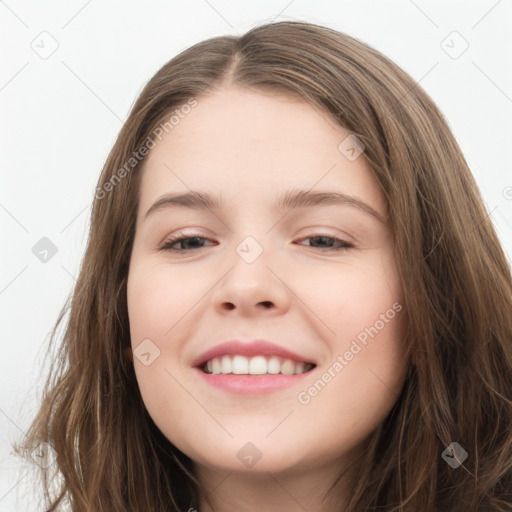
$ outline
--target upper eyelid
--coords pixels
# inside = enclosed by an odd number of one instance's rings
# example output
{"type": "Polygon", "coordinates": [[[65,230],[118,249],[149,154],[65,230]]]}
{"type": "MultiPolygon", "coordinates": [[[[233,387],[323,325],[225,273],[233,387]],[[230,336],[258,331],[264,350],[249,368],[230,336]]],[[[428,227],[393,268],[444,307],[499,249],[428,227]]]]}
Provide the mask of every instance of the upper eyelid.
{"type": "MultiPolygon", "coordinates": [[[[184,233],[180,231],[176,234],[170,237],[166,237],[161,243],[158,247],[164,247],[168,244],[174,244],[189,238],[198,238],[213,242],[210,237],[204,236],[198,233],[184,233]]],[[[300,241],[310,238],[316,238],[320,237],[331,238],[336,241],[340,242],[353,248],[357,247],[355,243],[347,240],[344,237],[333,234],[318,232],[314,232],[312,233],[303,235],[298,238],[299,242],[300,241]]],[[[182,250],[179,252],[184,252],[187,250],[182,250]]]]}
{"type": "MultiPolygon", "coordinates": [[[[172,235],[167,235],[163,241],[168,240],[173,240],[181,238],[196,238],[203,238],[211,241],[210,237],[197,232],[185,233],[181,230],[176,233],[172,235]]],[[[345,237],[352,238],[347,235],[340,235],[323,231],[322,228],[311,228],[318,230],[309,234],[305,234],[300,237],[301,238],[315,237],[322,236],[336,238],[340,238],[345,237]]]]}

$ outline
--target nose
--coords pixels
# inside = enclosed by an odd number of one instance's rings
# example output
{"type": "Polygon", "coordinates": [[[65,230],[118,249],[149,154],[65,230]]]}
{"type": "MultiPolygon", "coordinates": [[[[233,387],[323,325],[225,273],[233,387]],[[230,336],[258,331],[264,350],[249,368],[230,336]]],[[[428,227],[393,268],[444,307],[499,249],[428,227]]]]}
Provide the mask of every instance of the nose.
{"type": "Polygon", "coordinates": [[[285,313],[290,307],[290,296],[292,292],[286,283],[287,279],[275,261],[271,263],[264,250],[255,260],[245,258],[244,252],[241,257],[238,252],[229,260],[230,266],[215,287],[213,293],[214,305],[220,314],[237,314],[247,316],[262,315],[279,315],[285,313]]]}

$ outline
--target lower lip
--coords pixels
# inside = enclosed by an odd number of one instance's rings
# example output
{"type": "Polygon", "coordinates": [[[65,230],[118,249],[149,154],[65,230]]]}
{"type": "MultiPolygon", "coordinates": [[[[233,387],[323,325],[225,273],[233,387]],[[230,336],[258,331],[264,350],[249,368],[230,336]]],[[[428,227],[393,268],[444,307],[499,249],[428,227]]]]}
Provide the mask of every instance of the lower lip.
{"type": "Polygon", "coordinates": [[[204,372],[198,368],[193,368],[209,385],[229,392],[242,395],[261,394],[269,393],[290,387],[302,381],[304,377],[310,374],[313,370],[301,374],[287,375],[280,374],[272,375],[268,374],[262,375],[245,375],[223,374],[209,374],[204,372]]]}

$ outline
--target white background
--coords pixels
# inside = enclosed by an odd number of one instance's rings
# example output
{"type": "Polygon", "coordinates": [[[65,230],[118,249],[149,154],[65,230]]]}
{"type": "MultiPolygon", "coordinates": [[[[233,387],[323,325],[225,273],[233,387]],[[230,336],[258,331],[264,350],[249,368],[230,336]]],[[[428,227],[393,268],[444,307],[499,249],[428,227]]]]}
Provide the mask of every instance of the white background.
{"type": "MultiPolygon", "coordinates": [[[[390,57],[420,83],[442,110],[462,149],[476,179],[493,222],[510,260],[512,252],[512,179],[510,147],[512,131],[512,4],[510,0],[450,1],[401,0],[391,1],[274,1],[194,0],[187,2],[74,0],[37,2],[0,0],[2,65],[0,72],[0,103],[2,107],[0,217],[2,232],[2,263],[0,267],[0,305],[2,309],[0,375],[0,512],[20,511],[19,496],[24,494],[28,478],[11,453],[10,442],[23,432],[36,408],[44,343],[75,281],[87,238],[91,202],[102,166],[129,110],[144,85],[161,66],[184,49],[206,38],[229,34],[240,35],[256,25],[274,20],[302,20],[322,24],[357,37],[390,57]],[[455,30],[469,43],[469,48],[455,60],[446,53],[440,43],[455,30]],[[47,263],[40,262],[31,249],[42,237],[48,237],[59,250],[47,263]],[[50,49],[52,37],[59,48],[47,58],[43,58],[32,48],[50,49]]],[[[462,41],[454,40],[455,50],[462,41]]]]}

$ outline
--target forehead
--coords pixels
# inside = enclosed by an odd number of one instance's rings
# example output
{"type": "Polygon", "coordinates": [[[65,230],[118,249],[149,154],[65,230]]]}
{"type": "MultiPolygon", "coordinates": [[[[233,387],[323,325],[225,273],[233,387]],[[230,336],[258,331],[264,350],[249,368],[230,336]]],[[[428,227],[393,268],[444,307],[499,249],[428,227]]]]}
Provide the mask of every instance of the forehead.
{"type": "Polygon", "coordinates": [[[236,87],[230,87],[195,98],[198,103],[169,130],[149,153],[144,165],[140,194],[142,209],[146,210],[156,198],[166,192],[200,189],[222,194],[229,201],[230,197],[245,201],[268,200],[292,188],[310,189],[316,187],[336,190],[363,197],[381,211],[385,212],[385,205],[378,186],[362,156],[354,161],[348,160],[338,147],[350,133],[331,120],[327,113],[312,105],[295,97],[273,92],[262,92],[236,87]]]}

